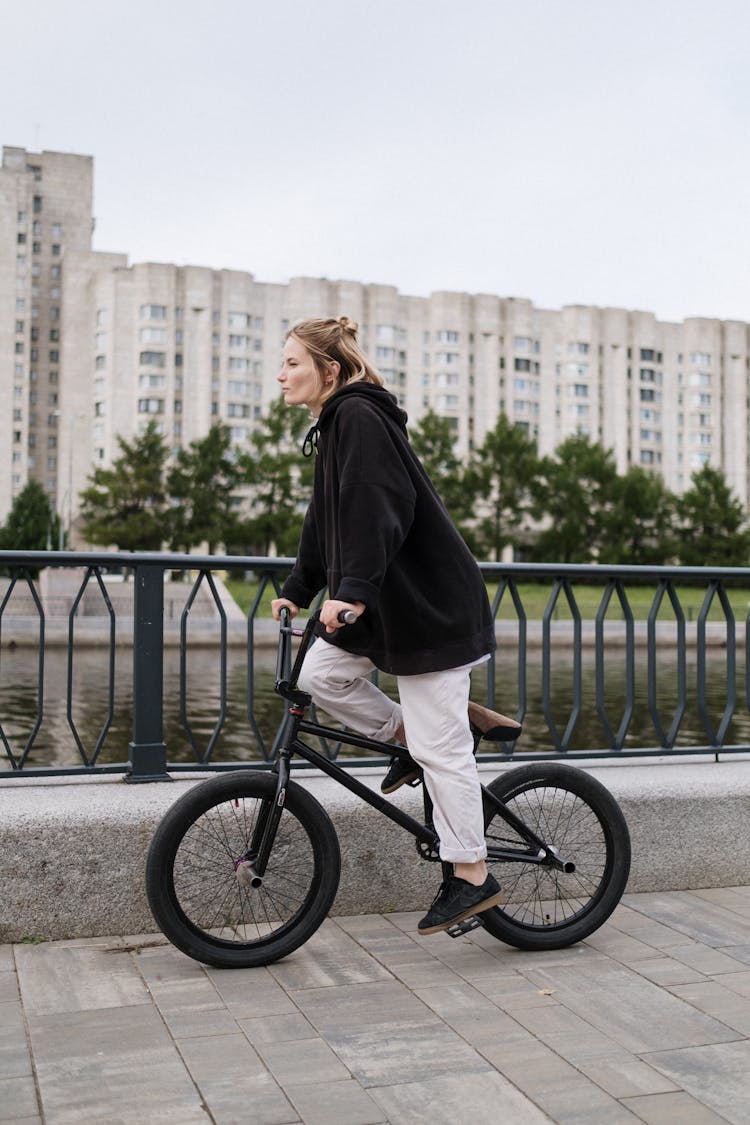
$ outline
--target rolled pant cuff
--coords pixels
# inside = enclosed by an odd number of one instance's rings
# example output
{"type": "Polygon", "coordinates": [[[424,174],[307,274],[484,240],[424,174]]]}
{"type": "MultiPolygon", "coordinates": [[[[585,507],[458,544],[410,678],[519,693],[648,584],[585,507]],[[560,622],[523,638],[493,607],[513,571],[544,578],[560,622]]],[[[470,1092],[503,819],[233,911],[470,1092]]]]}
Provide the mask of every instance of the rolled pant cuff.
{"type": "Polygon", "coordinates": [[[454,863],[475,863],[487,858],[487,851],[486,847],[464,850],[446,848],[440,846],[440,859],[445,862],[454,863]]]}

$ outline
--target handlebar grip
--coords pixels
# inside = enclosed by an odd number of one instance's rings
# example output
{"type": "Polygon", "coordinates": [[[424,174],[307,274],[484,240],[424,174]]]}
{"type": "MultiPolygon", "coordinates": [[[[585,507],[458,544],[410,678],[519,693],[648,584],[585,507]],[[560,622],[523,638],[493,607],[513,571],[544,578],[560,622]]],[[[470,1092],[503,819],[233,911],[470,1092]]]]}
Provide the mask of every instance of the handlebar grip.
{"type": "Polygon", "coordinates": [[[358,620],[358,616],[353,610],[343,610],[338,613],[337,618],[341,624],[353,625],[358,620]]]}

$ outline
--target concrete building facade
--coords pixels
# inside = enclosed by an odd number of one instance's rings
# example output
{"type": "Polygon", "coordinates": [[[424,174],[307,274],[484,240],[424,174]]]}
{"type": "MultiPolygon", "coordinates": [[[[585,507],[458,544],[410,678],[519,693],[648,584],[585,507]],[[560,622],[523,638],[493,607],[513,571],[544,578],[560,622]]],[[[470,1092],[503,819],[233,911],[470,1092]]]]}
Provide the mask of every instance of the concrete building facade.
{"type": "Polygon", "coordinates": [[[53,498],[66,526],[76,523],[77,497],[93,465],[108,465],[118,453],[117,436],[131,438],[153,420],[174,449],[206,434],[212,422],[225,422],[237,447],[243,447],[278,391],[276,380],[284,334],[301,317],[347,315],[359,321],[364,348],[415,423],[428,408],[450,419],[460,456],[477,449],[502,412],[536,439],[540,453],[551,453],[568,434],[581,433],[613,450],[619,472],[635,463],[662,475],[670,490],[684,491],[694,471],[707,462],[723,470],[742,505],[750,505],[749,398],[750,324],[695,317],[679,323],[662,322],[649,312],[587,306],[539,309],[530,300],[486,294],[435,292],[428,297],[406,296],[392,286],[296,277],[286,284],[262,283],[246,272],[153,263],[128,264],[126,255],[92,253],[92,158],[5,148],[0,176],[0,434],[0,519],[29,476],[40,480],[53,498]]]}

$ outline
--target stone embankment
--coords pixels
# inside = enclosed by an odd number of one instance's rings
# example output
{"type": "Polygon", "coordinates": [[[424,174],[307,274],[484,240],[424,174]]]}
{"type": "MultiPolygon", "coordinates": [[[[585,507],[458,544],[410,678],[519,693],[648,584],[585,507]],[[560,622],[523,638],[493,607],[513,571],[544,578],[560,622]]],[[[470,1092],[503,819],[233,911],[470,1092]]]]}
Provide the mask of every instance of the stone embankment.
{"type": "MultiPolygon", "coordinates": [[[[137,785],[101,778],[53,780],[13,779],[0,782],[0,854],[4,857],[0,879],[0,941],[151,932],[154,927],[144,896],[144,865],[149,842],[157,823],[175,799],[197,779],[137,785]]],[[[689,759],[626,764],[591,763],[582,766],[603,781],[620,801],[632,835],[633,863],[628,889],[633,892],[688,890],[750,885],[750,849],[746,848],[750,807],[750,760],[728,757],[723,761],[689,759]]],[[[343,871],[334,914],[344,915],[420,909],[431,899],[440,877],[440,867],[420,861],[411,838],[329,779],[306,772],[295,775],[331,814],[341,842],[343,871]]],[[[418,815],[419,792],[402,790],[394,798],[418,815]]],[[[370,785],[378,788],[382,773],[374,769],[363,773],[370,785]]],[[[497,765],[481,766],[484,781],[499,771],[497,765]]]]}

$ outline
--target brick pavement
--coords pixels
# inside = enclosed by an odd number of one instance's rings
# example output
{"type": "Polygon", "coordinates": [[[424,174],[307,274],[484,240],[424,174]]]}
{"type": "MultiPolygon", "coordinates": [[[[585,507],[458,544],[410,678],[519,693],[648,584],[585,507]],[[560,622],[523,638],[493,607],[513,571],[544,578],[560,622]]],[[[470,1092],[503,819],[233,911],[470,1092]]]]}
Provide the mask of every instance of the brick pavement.
{"type": "Polygon", "coordinates": [[[609,922],[585,943],[553,954],[528,954],[508,948],[479,930],[455,941],[444,935],[418,938],[415,913],[331,918],[307,946],[273,967],[222,972],[203,968],[154,936],[0,946],[0,1123],[191,1125],[198,1122],[286,1125],[454,1124],[459,1119],[476,1125],[599,1124],[706,1125],[719,1122],[750,1123],[750,886],[732,889],[628,895],[609,922]]]}

